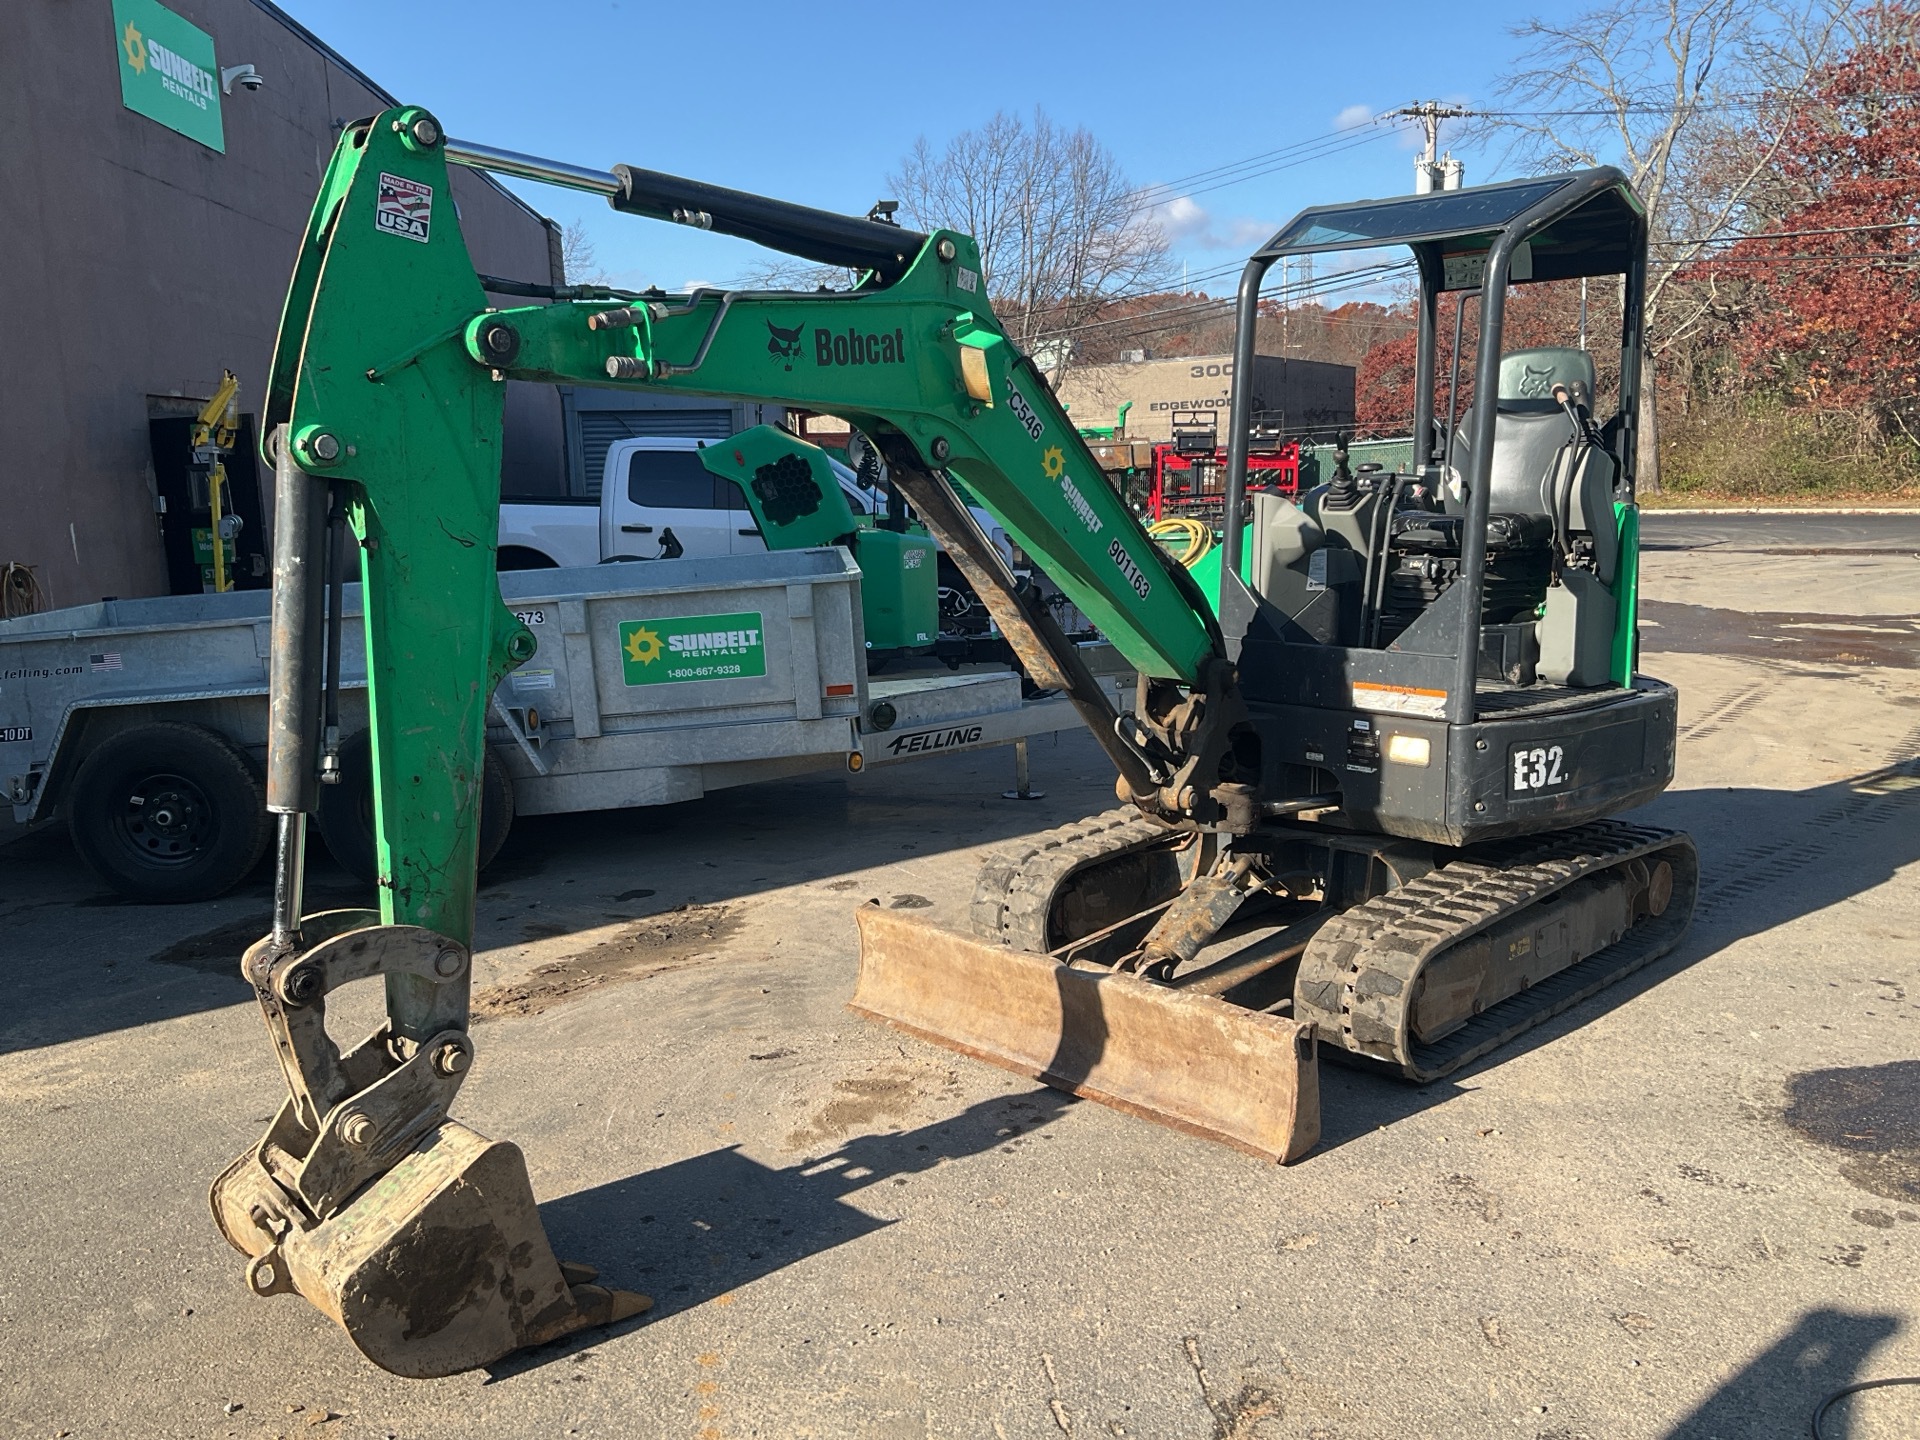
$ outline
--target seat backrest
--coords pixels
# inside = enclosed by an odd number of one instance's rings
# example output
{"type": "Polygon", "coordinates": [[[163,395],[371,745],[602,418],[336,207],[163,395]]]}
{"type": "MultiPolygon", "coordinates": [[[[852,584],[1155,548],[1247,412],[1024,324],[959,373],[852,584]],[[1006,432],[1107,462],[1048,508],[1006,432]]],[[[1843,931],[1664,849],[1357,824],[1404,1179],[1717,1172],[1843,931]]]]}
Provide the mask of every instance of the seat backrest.
{"type": "Polygon", "coordinates": [[[1520,411],[1521,407],[1543,406],[1557,412],[1559,407],[1552,394],[1555,384],[1565,384],[1580,403],[1591,407],[1595,385],[1595,365],[1589,352],[1574,347],[1542,347],[1511,352],[1502,357],[1499,375],[1499,400],[1502,411],[1520,411]]]}
{"type": "MultiPolygon", "coordinates": [[[[1573,433],[1571,425],[1552,393],[1555,384],[1565,384],[1583,404],[1591,405],[1595,381],[1594,361],[1586,351],[1569,347],[1547,347],[1510,352],[1501,361],[1495,419],[1489,514],[1550,515],[1544,484],[1554,469],[1556,458],[1573,433]]],[[[1465,514],[1465,494],[1460,485],[1469,469],[1476,404],[1466,411],[1450,448],[1449,465],[1452,473],[1443,494],[1448,513],[1465,514]]]]}

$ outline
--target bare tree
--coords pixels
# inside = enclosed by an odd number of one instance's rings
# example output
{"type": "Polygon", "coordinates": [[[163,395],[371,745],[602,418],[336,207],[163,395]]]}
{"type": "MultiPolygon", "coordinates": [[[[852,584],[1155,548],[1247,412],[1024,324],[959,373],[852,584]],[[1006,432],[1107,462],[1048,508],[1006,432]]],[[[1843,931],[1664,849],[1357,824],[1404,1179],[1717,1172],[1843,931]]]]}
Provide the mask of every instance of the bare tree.
{"type": "Polygon", "coordinates": [[[574,285],[611,285],[611,277],[598,263],[595,248],[583,223],[577,220],[564,225],[561,237],[563,271],[566,283],[574,285]]]}
{"type": "MultiPolygon", "coordinates": [[[[1817,70],[1831,59],[1854,0],[1617,0],[1566,19],[1536,19],[1514,30],[1526,49],[1498,89],[1505,109],[1487,117],[1480,128],[1506,132],[1519,159],[1538,171],[1613,163],[1625,169],[1648,210],[1655,257],[1646,300],[1650,360],[1664,356],[1724,300],[1710,282],[1688,282],[1688,266],[1744,224],[1775,167],[1780,139],[1817,70]]],[[[1640,404],[1640,473],[1658,487],[1658,442],[1653,364],[1646,366],[1640,404]]]]}
{"type": "Polygon", "coordinates": [[[809,262],[800,258],[781,255],[763,258],[750,265],[736,277],[735,284],[739,289],[802,291],[850,289],[860,278],[859,271],[809,262]]]}
{"type": "Polygon", "coordinates": [[[1071,333],[1119,295],[1148,292],[1166,278],[1167,239],[1110,152],[1085,128],[1060,128],[1037,107],[1030,121],[1001,111],[981,127],[960,133],[938,150],[923,136],[887,182],[900,199],[906,222],[921,228],[948,228],[972,235],[980,247],[988,292],[1021,349],[1050,361],[1058,377],[1071,359],[1071,333]]]}

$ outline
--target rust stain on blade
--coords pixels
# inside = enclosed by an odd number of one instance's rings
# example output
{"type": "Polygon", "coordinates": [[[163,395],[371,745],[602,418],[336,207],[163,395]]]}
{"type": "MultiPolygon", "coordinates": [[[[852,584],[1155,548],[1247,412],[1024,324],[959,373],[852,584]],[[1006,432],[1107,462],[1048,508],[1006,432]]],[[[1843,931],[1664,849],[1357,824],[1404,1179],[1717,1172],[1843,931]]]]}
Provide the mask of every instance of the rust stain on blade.
{"type": "Polygon", "coordinates": [[[850,1009],[936,1043],[1078,1095],[1283,1163],[1306,1155],[1320,1138],[1318,1075],[1313,1027],[1124,975],[1074,969],[1055,960],[980,942],[870,905],[856,912],[861,935],[860,975],[850,1009]]]}

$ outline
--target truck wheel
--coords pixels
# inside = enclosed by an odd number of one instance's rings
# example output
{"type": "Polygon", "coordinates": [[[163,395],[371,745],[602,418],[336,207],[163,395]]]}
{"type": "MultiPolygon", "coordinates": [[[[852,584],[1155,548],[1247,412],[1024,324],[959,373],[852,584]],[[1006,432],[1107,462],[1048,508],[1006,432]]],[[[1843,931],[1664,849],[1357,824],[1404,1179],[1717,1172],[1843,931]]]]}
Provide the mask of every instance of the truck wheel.
{"type": "MultiPolygon", "coordinates": [[[[315,821],[331,855],[344,870],[367,885],[377,885],[378,872],[374,822],[370,732],[362,729],[342,743],[339,756],[340,778],[337,784],[321,787],[315,821]]],[[[485,757],[480,823],[479,869],[484,870],[501,849],[512,826],[515,811],[512,784],[503,764],[489,747],[485,757]]]]}
{"type": "Polygon", "coordinates": [[[263,784],[247,755],[227,738],[201,726],[175,722],[154,722],[115,734],[96,747],[82,762],[66,801],[69,829],[76,849],[98,876],[121,894],[145,902],[185,902],[209,899],[227,892],[255,867],[266,846],[270,830],[263,784]]]}
{"type": "Polygon", "coordinates": [[[496,569],[501,572],[537,570],[557,568],[557,562],[545,554],[527,547],[509,545],[498,548],[496,559],[496,569]]]}

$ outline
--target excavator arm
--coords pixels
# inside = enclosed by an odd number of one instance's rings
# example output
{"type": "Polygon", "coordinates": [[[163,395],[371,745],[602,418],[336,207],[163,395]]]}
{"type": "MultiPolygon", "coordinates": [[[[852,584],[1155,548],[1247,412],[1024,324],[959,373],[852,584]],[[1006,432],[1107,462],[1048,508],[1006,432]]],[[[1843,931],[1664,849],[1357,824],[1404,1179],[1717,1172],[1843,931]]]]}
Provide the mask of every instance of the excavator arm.
{"type": "MultiPolygon", "coordinates": [[[[1233,783],[1227,737],[1238,709],[1220,635],[1204,596],[1140,529],[1035,371],[991,312],[975,243],[949,231],[927,236],[641,171],[589,172],[448,142],[431,114],[405,106],[346,128],[300,246],[269,378],[265,446],[276,477],[269,807],[280,819],[273,929],[243,959],[281,1063],[288,1093],[266,1134],[213,1183],[213,1213],[260,1295],[298,1291],[338,1321],[370,1360],[404,1375],[439,1375],[645,1308],[645,1298],[596,1286],[592,1270],[556,1261],[542,1232],[520,1152],[451,1120],[448,1109],[475,1054],[468,1023],[485,713],[493,689],[537,644],[500,601],[495,570],[504,382],[513,379],[743,397],[847,415],[884,449],[898,484],[979,591],[1035,681],[1067,691],[1117,766],[1122,797],[1152,816],[1154,833],[1246,823],[1252,786],[1233,783]],[[470,163],[601,190],[627,211],[731,232],[865,273],[847,293],[552,291],[551,303],[492,308],[464,244],[449,185],[449,152],[470,163]],[[304,913],[305,820],[335,766],[342,578],[362,580],[379,868],[378,910],[304,913]],[[1042,604],[1021,588],[946,481],[956,475],[1140,671],[1136,713],[1117,715],[1042,604]],[[325,1031],[326,994],[362,978],[384,982],[388,1021],[344,1054],[325,1031]]],[[[1296,1032],[1273,1021],[1283,1049],[1296,1032]]]]}

